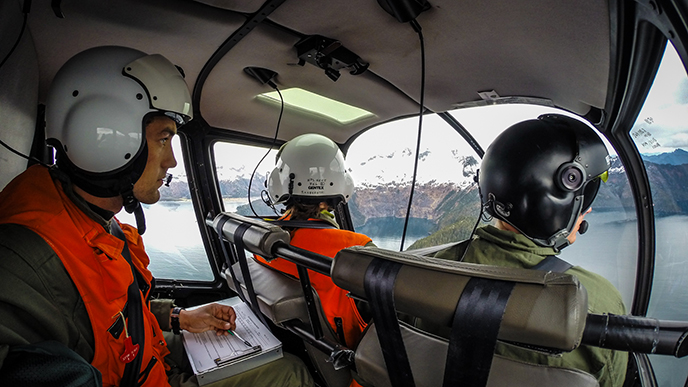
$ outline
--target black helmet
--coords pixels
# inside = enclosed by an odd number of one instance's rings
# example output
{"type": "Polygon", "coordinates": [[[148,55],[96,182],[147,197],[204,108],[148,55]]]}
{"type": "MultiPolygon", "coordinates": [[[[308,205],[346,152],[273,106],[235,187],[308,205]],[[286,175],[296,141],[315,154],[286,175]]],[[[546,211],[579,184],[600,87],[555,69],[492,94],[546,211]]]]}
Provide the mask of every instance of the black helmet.
{"type": "Polygon", "coordinates": [[[605,145],[593,129],[580,121],[563,115],[547,114],[534,119],[521,122],[509,127],[494,140],[484,155],[479,172],[479,184],[482,204],[487,213],[509,224],[540,246],[554,247],[557,251],[569,244],[567,237],[571,232],[579,215],[590,207],[598,191],[601,179],[606,180],[606,173],[610,166],[609,156],[605,145]]]}

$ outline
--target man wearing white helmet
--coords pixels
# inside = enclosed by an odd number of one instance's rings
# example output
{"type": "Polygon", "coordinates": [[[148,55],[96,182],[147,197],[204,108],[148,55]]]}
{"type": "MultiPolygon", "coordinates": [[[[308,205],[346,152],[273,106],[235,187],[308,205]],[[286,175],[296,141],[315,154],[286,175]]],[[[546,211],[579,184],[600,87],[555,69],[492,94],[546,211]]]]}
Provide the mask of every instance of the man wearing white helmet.
{"type": "MultiPolygon", "coordinates": [[[[53,365],[73,356],[79,368],[91,375],[95,385],[114,386],[197,386],[195,376],[182,372],[180,361],[185,355],[169,356],[172,348],[179,348],[180,336],[164,335],[162,330],[201,332],[214,329],[218,335],[235,328],[236,315],[232,307],[215,304],[188,311],[174,306],[171,300],[150,300],[154,282],[140,236],[146,228],[140,203],[155,204],[168,169],[177,165],[170,145],[178,127],[193,118],[188,88],[178,69],[161,55],[149,55],[130,48],[109,46],[89,49],[73,57],[56,74],[46,101],[46,131],[49,144],[57,149],[56,167],[33,166],[14,179],[0,194],[0,282],[12,290],[0,293],[0,384],[35,377],[41,382],[56,386],[83,375],[68,372],[74,364],[53,365]],[[121,223],[113,216],[123,208],[136,214],[137,228],[121,223]],[[31,372],[33,363],[40,364],[39,372],[31,372]]],[[[218,386],[249,385],[312,385],[311,377],[299,359],[288,357],[220,382],[218,386]]]]}
{"type": "MultiPolygon", "coordinates": [[[[304,134],[285,143],[277,154],[275,167],[268,177],[267,190],[272,204],[283,204],[287,207],[284,215],[280,218],[282,226],[291,232],[291,245],[331,257],[345,247],[372,245],[371,239],[362,234],[340,229],[331,211],[341,202],[345,203],[351,198],[354,188],[353,180],[346,167],[343,154],[337,145],[327,137],[317,134],[304,134]]],[[[316,289],[329,324],[340,343],[354,349],[359,341],[366,322],[361,316],[353,299],[347,296],[347,291],[335,286],[330,277],[309,270],[309,276],[312,286],[316,289]]],[[[295,264],[279,258],[268,262],[259,258],[268,265],[281,271],[299,277],[295,264]]]]}

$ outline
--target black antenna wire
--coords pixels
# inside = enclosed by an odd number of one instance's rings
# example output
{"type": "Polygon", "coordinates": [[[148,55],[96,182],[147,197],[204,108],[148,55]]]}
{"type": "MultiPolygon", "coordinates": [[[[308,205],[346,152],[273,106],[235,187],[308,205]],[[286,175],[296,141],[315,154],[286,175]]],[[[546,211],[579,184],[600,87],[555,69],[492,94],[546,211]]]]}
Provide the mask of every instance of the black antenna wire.
{"type": "Polygon", "coordinates": [[[50,167],[51,166],[33,156],[29,156],[25,155],[18,151],[14,149],[10,146],[1,140],[0,141],[0,145],[1,145],[13,153],[19,156],[28,160],[34,161],[46,167],[50,167]]]}
{"type": "MultiPolygon", "coordinates": [[[[252,206],[251,197],[251,192],[252,182],[255,174],[258,168],[263,161],[274,147],[278,136],[279,130],[284,109],[284,99],[280,91],[276,85],[272,81],[268,81],[268,84],[276,90],[280,98],[281,103],[280,110],[274,137],[271,146],[261,159],[256,165],[251,175],[248,186],[248,200],[250,208],[253,213],[255,217],[260,217],[252,206]]],[[[273,205],[272,207],[273,211],[277,213],[273,205]]]]}
{"type": "Polygon", "coordinates": [[[416,158],[414,162],[414,168],[409,197],[400,246],[400,251],[404,250],[405,239],[409,221],[410,214],[415,188],[420,151],[424,106],[425,84],[425,50],[422,29],[415,19],[409,22],[414,30],[418,33],[420,43],[421,55],[421,82],[420,105],[420,109],[418,131],[416,149],[416,158]]]}

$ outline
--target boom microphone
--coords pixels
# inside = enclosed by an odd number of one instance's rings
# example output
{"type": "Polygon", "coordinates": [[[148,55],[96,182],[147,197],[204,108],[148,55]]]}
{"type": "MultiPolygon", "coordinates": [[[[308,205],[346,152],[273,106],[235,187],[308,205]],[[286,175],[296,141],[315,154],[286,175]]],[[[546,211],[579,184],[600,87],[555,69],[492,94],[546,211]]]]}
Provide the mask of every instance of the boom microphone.
{"type": "Polygon", "coordinates": [[[171,173],[167,173],[166,178],[163,180],[165,181],[164,185],[169,188],[171,180],[173,179],[173,175],[171,173]]]}
{"type": "Polygon", "coordinates": [[[585,220],[583,220],[580,225],[578,231],[579,234],[583,235],[587,231],[589,227],[589,223],[585,220]]]}

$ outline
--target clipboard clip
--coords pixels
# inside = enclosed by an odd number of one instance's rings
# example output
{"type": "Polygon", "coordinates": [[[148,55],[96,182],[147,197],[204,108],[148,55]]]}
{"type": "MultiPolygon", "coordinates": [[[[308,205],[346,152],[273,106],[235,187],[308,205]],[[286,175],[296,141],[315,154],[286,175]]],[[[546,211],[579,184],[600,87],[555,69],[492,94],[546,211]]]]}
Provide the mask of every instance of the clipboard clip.
{"type": "Polygon", "coordinates": [[[262,345],[257,345],[250,348],[243,350],[237,351],[231,355],[214,359],[215,364],[219,367],[236,361],[243,358],[262,351],[262,345]]]}

